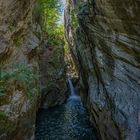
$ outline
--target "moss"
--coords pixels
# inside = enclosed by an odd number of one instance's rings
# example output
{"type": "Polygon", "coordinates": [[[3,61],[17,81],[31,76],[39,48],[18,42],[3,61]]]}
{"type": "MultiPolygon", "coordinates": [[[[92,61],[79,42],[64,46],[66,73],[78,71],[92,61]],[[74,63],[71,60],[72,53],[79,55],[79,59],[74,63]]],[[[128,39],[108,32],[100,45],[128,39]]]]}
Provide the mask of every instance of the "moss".
{"type": "Polygon", "coordinates": [[[78,19],[76,13],[75,9],[74,11],[73,9],[71,13],[71,18],[72,22],[71,22],[73,27],[76,28],[79,26],[78,19]]]}
{"type": "Polygon", "coordinates": [[[5,112],[0,111],[0,118],[4,118],[8,116],[7,115],[5,112]]]}
{"type": "Polygon", "coordinates": [[[0,113],[1,114],[2,114],[4,115],[0,115],[0,134],[2,137],[2,134],[6,134],[8,131],[13,129],[14,124],[9,120],[8,119],[8,115],[4,113],[0,113]]]}
{"type": "Polygon", "coordinates": [[[17,37],[14,41],[15,46],[18,48],[22,46],[23,40],[21,37],[17,37]]]}
{"type": "Polygon", "coordinates": [[[34,73],[33,68],[25,66],[26,65],[16,65],[18,66],[13,66],[13,69],[9,71],[3,70],[1,71],[0,80],[0,96],[6,96],[10,91],[7,90],[10,89],[11,83],[14,83],[14,86],[16,86],[16,89],[21,90],[29,97],[32,98],[32,95],[33,97],[34,93],[38,93],[38,87],[36,86],[38,81],[39,75],[34,73]]]}
{"type": "Polygon", "coordinates": [[[8,25],[10,26],[8,27],[10,32],[12,32],[17,28],[12,25],[8,25]]]}

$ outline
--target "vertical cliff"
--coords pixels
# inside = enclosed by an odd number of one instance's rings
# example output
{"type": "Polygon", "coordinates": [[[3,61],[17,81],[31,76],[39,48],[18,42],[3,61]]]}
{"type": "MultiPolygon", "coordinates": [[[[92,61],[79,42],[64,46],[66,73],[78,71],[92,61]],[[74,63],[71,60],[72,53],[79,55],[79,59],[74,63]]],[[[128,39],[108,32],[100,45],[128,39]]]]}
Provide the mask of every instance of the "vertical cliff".
{"type": "Polygon", "coordinates": [[[125,1],[117,0],[74,0],[67,0],[65,10],[65,24],[66,38],[67,40],[77,67],[79,71],[81,88],[83,92],[81,94],[84,102],[87,106],[91,115],[91,119],[95,126],[100,139],[105,140],[119,140],[123,139],[130,140],[136,140],[140,139],[140,118],[139,120],[140,112],[140,103],[139,105],[140,97],[140,60],[140,16],[139,14],[140,10],[140,5],[139,1],[135,0],[123,0],[125,1]]]}
{"type": "Polygon", "coordinates": [[[38,76],[37,51],[38,46],[40,41],[34,33],[36,27],[33,26],[32,17],[32,13],[34,5],[34,0],[24,0],[20,1],[10,0],[2,0],[0,3],[0,71],[0,129],[0,139],[4,140],[19,139],[32,139],[34,135],[35,120],[36,110],[36,105],[38,94],[38,85],[37,87],[38,80],[38,76]]]}
{"type": "Polygon", "coordinates": [[[39,65],[41,77],[40,79],[41,83],[41,88],[42,98],[41,107],[46,108],[62,104],[65,100],[67,96],[66,91],[67,91],[66,78],[66,69],[65,71],[66,65],[64,59],[64,43],[65,45],[64,38],[64,28],[60,20],[61,14],[61,0],[38,0],[36,4],[35,10],[36,16],[41,25],[43,32],[38,36],[43,36],[40,52],[39,58],[39,65]]]}
{"type": "Polygon", "coordinates": [[[66,100],[67,94],[66,76],[65,68],[64,55],[64,47],[63,45],[59,45],[51,46],[45,45],[44,49],[42,49],[42,52],[40,56],[40,63],[41,81],[42,99],[41,107],[45,108],[52,107],[56,105],[60,105],[61,104],[66,100]]]}
{"type": "Polygon", "coordinates": [[[50,82],[54,83],[53,87],[53,95],[47,94],[47,102],[48,106],[62,103],[65,99],[65,93],[66,87],[64,74],[63,47],[50,50],[45,48],[47,39],[42,30],[41,23],[41,16],[35,8],[37,4],[35,0],[1,0],[0,3],[0,140],[30,140],[34,139],[34,135],[36,116],[36,112],[41,101],[41,96],[44,100],[44,95],[42,96],[40,90],[44,86],[48,91],[50,82]],[[61,86],[63,88],[63,92],[58,92],[54,93],[58,88],[59,90],[61,86]],[[55,79],[50,78],[57,78],[57,80],[54,84],[55,79]],[[47,73],[48,74],[46,77],[43,75],[47,73]],[[56,77],[56,74],[57,73],[60,77],[56,77]],[[46,65],[42,67],[41,63],[46,65]],[[54,63],[54,67],[50,65],[54,63]],[[48,53],[50,55],[43,55],[48,53]],[[44,81],[45,85],[42,85],[44,81]],[[57,66],[57,61],[59,63],[57,66]],[[50,76],[50,71],[52,72],[50,76]],[[46,61],[48,64],[47,66],[46,61]],[[59,54],[59,56],[56,55],[59,54]]]}

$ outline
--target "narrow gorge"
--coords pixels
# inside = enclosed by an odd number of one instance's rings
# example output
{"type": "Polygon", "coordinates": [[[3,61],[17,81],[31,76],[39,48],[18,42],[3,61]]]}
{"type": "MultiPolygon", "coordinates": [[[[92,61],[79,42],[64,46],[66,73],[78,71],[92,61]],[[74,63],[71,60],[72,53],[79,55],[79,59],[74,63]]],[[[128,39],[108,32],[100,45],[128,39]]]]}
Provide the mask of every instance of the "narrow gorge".
{"type": "Polygon", "coordinates": [[[46,0],[0,0],[0,140],[140,140],[140,46],[140,0],[46,0]]]}

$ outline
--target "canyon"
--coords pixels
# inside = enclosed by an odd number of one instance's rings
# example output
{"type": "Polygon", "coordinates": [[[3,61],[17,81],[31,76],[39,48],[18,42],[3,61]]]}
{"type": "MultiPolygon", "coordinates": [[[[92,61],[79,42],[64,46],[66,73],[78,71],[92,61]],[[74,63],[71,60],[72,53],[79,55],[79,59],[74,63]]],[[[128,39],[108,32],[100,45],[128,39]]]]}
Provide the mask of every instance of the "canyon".
{"type": "MultiPolygon", "coordinates": [[[[66,0],[64,8],[64,21],[65,37],[73,60],[78,77],[76,77],[76,85],[83,104],[86,108],[90,117],[91,125],[99,140],[140,140],[140,134],[140,75],[140,2],[136,0],[66,0]]],[[[0,140],[35,140],[36,119],[39,108],[44,109],[49,109],[62,104],[63,108],[70,102],[66,102],[69,95],[67,85],[67,74],[64,49],[64,43],[52,45],[48,41],[47,36],[44,32],[41,24],[41,16],[36,9],[38,5],[38,1],[32,0],[1,0],[0,3],[0,85],[0,140]]]]}

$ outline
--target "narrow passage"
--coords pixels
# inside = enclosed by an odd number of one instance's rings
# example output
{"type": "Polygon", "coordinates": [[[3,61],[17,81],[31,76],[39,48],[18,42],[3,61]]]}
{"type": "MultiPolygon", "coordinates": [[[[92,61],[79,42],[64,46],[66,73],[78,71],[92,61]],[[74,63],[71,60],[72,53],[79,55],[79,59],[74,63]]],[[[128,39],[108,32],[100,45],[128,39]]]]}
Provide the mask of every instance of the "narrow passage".
{"type": "Polygon", "coordinates": [[[37,116],[36,131],[36,140],[96,140],[95,135],[89,121],[89,117],[85,109],[82,104],[80,97],[77,95],[76,94],[75,89],[72,84],[72,82],[73,81],[69,80],[70,93],[71,93],[69,97],[66,102],[62,105],[48,109],[41,109],[38,114],[37,116]]]}

